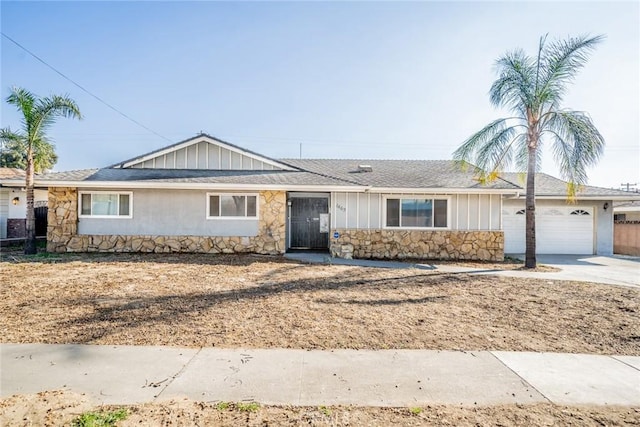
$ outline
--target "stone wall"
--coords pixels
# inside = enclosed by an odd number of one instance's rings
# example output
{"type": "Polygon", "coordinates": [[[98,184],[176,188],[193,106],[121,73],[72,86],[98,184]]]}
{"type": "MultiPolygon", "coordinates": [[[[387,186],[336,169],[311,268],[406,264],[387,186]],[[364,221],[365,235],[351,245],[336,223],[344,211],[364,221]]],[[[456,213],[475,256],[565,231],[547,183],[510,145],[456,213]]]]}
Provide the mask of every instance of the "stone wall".
{"type": "Polygon", "coordinates": [[[48,197],[47,240],[47,251],[52,252],[67,252],[67,244],[73,236],[77,235],[78,207],[78,194],[75,188],[56,187],[58,188],[49,188],[48,197]]]}
{"type": "Polygon", "coordinates": [[[331,252],[333,256],[348,258],[352,257],[356,258],[399,259],[408,258],[442,260],[469,260],[502,261],[504,257],[504,235],[502,231],[494,231],[406,230],[370,229],[372,230],[339,229],[332,230],[331,237],[337,231],[340,237],[331,239],[331,252]]]}
{"type": "Polygon", "coordinates": [[[285,250],[286,192],[278,191],[260,191],[260,216],[257,236],[245,237],[168,236],[108,235],[77,235],[78,194],[75,188],[49,188],[49,210],[47,240],[47,250],[51,252],[154,252],[158,253],[181,252],[216,253],[232,253],[245,252],[265,254],[282,254],[285,250]]]}

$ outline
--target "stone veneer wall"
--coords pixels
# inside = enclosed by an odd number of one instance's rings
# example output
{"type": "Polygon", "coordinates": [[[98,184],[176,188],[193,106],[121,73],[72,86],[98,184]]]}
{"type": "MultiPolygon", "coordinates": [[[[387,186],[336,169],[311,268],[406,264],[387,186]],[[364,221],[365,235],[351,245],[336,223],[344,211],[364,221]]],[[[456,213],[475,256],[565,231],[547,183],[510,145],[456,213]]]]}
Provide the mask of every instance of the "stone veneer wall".
{"type": "Polygon", "coordinates": [[[337,231],[340,237],[331,239],[331,255],[346,258],[354,257],[359,258],[398,259],[406,258],[449,260],[473,260],[500,261],[504,260],[504,235],[502,231],[490,231],[416,230],[362,229],[337,229],[331,231],[331,236],[337,231]]]}
{"type": "Polygon", "coordinates": [[[280,254],[285,252],[286,195],[283,191],[260,191],[260,216],[257,236],[245,237],[183,236],[95,235],[77,235],[78,209],[78,194],[76,188],[49,188],[49,200],[47,242],[47,250],[51,252],[154,252],[158,253],[181,252],[212,253],[231,253],[246,252],[264,254],[280,254]]]}

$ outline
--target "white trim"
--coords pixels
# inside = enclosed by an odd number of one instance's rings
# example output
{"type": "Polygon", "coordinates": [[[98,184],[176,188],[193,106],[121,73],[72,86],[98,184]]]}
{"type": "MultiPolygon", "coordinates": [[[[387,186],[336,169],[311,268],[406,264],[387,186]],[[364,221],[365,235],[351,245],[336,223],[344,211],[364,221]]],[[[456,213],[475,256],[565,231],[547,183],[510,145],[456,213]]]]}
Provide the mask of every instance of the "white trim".
{"type": "Polygon", "coordinates": [[[371,202],[370,197],[371,193],[368,192],[367,195],[367,229],[371,229],[371,202]]]}
{"type": "Polygon", "coordinates": [[[499,218],[499,230],[503,230],[503,214],[502,214],[504,206],[503,203],[503,198],[501,197],[499,201],[500,201],[500,205],[499,210],[500,213],[499,218]]]}
{"type": "MultiPolygon", "coordinates": [[[[363,192],[363,187],[358,187],[315,185],[302,185],[298,186],[275,184],[240,184],[218,183],[189,183],[175,182],[153,183],[138,181],[43,181],[35,184],[37,188],[60,187],[87,188],[116,188],[137,189],[141,188],[148,189],[201,189],[233,191],[241,191],[248,190],[255,191],[268,190],[323,192],[337,191],[348,192],[363,192]]],[[[20,186],[24,187],[24,182],[15,186],[20,186]]]]}
{"type": "MultiPolygon", "coordinates": [[[[383,210],[381,218],[383,215],[382,228],[392,230],[451,230],[451,219],[450,214],[451,196],[419,195],[386,195],[381,197],[383,210]],[[395,226],[387,226],[387,199],[418,199],[429,199],[433,201],[438,200],[447,200],[447,227],[417,227],[395,226]]],[[[432,223],[435,222],[435,203],[432,204],[432,223]]],[[[401,223],[402,213],[402,203],[399,204],[399,220],[401,223]]]]}
{"type": "Polygon", "coordinates": [[[259,214],[260,212],[259,206],[260,202],[260,195],[257,193],[238,193],[216,192],[206,192],[206,214],[205,218],[208,220],[252,220],[254,221],[260,218],[259,214]],[[240,196],[249,197],[253,196],[256,197],[256,216],[246,216],[248,205],[245,200],[245,216],[210,216],[210,200],[211,196],[240,196]]]}
{"type": "Polygon", "coordinates": [[[365,188],[374,193],[412,194],[431,194],[435,195],[466,194],[502,194],[513,195],[515,199],[515,196],[520,191],[516,189],[506,190],[481,189],[473,188],[408,188],[386,187],[372,187],[370,186],[365,188]]]}
{"type": "Polygon", "coordinates": [[[489,231],[492,231],[492,201],[491,194],[489,194],[489,228],[488,226],[489,231]]]}
{"type": "Polygon", "coordinates": [[[359,227],[359,210],[360,212],[359,204],[360,206],[359,199],[359,193],[356,193],[356,229],[360,228],[359,227]]]}
{"type": "Polygon", "coordinates": [[[345,192],[345,216],[345,228],[348,229],[349,227],[349,218],[348,214],[349,208],[349,193],[347,192],[345,192]]]}
{"type": "MultiPolygon", "coordinates": [[[[78,201],[77,205],[78,213],[78,218],[108,219],[133,219],[133,192],[123,191],[78,191],[78,201]],[[116,208],[119,214],[119,195],[129,195],[129,215],[88,215],[82,214],[82,196],[86,194],[92,195],[95,194],[105,194],[118,195],[118,204],[116,208]]],[[[93,208],[93,200],[92,202],[92,210],[93,208]]]]}
{"type": "Polygon", "coordinates": [[[467,194],[467,216],[466,214],[467,220],[467,225],[466,229],[467,231],[470,230],[470,194],[467,194]]]}
{"type": "Polygon", "coordinates": [[[456,195],[456,230],[459,230],[459,195],[456,195]]]}
{"type": "Polygon", "coordinates": [[[477,213],[478,219],[477,230],[481,230],[481,196],[482,195],[478,194],[478,198],[477,213]]]}

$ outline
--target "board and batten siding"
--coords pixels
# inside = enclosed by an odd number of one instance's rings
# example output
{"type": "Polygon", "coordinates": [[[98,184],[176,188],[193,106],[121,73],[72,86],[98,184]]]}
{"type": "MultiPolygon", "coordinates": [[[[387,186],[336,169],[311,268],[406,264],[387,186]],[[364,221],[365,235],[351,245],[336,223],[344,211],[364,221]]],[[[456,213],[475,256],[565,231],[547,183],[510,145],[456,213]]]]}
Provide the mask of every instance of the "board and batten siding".
{"type": "Polygon", "coordinates": [[[223,170],[273,170],[278,168],[272,165],[232,150],[213,144],[206,142],[200,142],[195,144],[151,158],[142,162],[136,163],[129,167],[134,168],[165,169],[200,169],[223,170]]]}
{"type": "Polygon", "coordinates": [[[7,238],[7,222],[9,211],[9,204],[10,202],[9,198],[10,190],[6,189],[0,189],[0,238],[7,238]]]}
{"type": "Polygon", "coordinates": [[[491,195],[483,194],[455,194],[451,195],[441,194],[407,194],[377,193],[333,192],[331,196],[331,228],[346,229],[380,229],[385,228],[385,212],[384,199],[391,197],[440,198],[449,198],[449,220],[448,229],[455,230],[501,230],[501,195],[495,194],[491,195]]]}

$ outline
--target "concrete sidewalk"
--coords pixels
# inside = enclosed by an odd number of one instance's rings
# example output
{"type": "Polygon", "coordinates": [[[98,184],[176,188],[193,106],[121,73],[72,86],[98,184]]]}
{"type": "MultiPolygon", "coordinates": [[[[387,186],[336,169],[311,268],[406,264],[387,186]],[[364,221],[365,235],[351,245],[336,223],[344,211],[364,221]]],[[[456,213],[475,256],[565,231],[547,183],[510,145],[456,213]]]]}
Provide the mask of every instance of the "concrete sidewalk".
{"type": "Polygon", "coordinates": [[[366,351],[356,350],[313,351],[281,349],[236,349],[74,345],[0,344],[0,397],[48,390],[63,389],[86,394],[101,404],[130,404],[185,397],[200,401],[255,401],[265,404],[390,406],[421,406],[430,404],[483,405],[517,403],[552,402],[557,404],[640,405],[640,357],[634,357],[540,353],[403,350],[366,351]]]}

